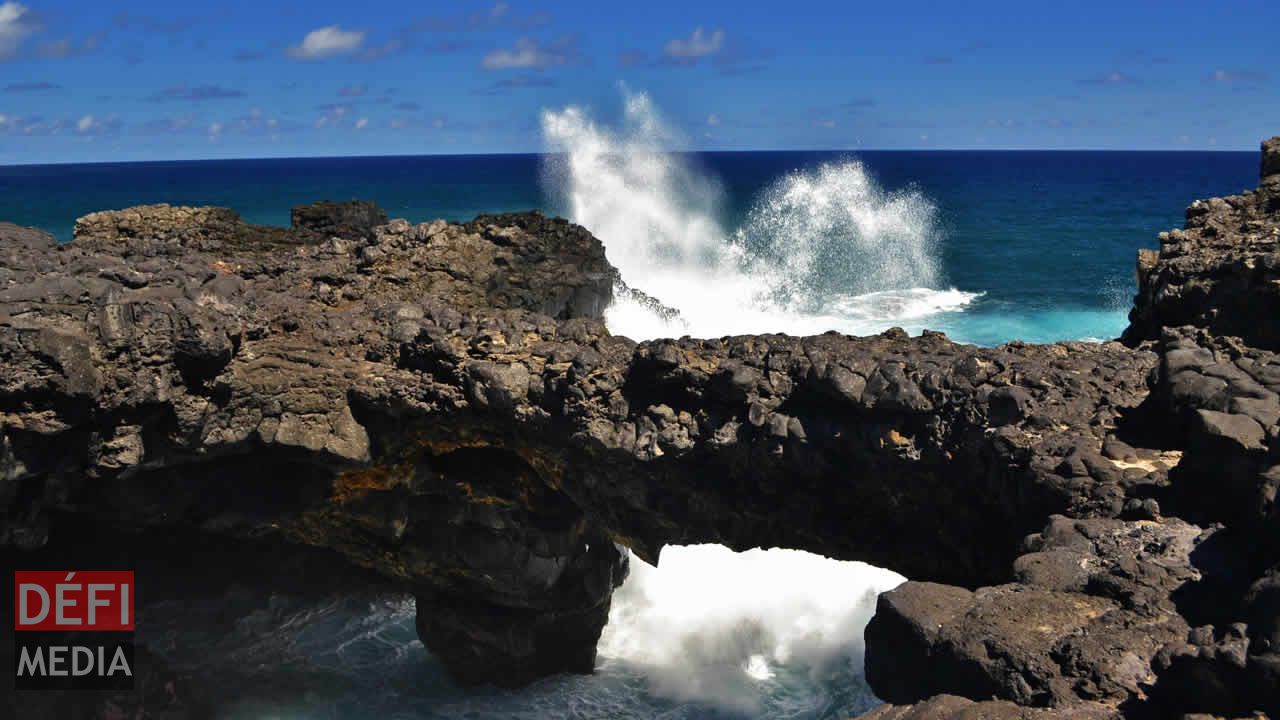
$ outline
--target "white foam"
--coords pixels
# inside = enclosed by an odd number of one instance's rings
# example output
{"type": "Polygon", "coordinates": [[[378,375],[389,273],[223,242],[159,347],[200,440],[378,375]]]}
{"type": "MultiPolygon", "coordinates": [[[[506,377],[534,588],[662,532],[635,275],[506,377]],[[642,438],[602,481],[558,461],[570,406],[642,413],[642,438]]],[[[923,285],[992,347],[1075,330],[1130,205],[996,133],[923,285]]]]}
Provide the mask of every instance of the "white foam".
{"type": "Polygon", "coordinates": [[[800,703],[814,703],[817,680],[839,664],[861,676],[862,632],[874,611],[876,595],[905,581],[899,574],[862,563],[837,561],[801,551],[776,549],[736,553],[720,545],[666,546],[655,568],[633,557],[630,577],[614,595],[610,620],[601,638],[599,652],[606,665],[620,664],[644,673],[651,693],[677,700],[702,702],[749,714],[779,710],[777,698],[791,688],[805,687],[800,703]]]}
{"type": "Polygon", "coordinates": [[[880,189],[862,164],[856,161],[828,164],[781,178],[757,198],[741,227],[729,232],[722,220],[720,183],[663,149],[681,144],[646,95],[625,92],[625,113],[622,128],[616,132],[596,124],[582,107],[542,113],[543,133],[550,148],[561,153],[547,174],[573,220],[585,226],[604,242],[608,256],[628,284],[681,311],[678,319],[666,320],[625,296],[606,311],[606,321],[612,331],[638,339],[687,334],[702,336],[772,332],[814,334],[834,329],[853,334],[866,334],[930,314],[961,309],[978,295],[940,287],[937,253],[936,208],[915,189],[889,193],[880,189]]]}

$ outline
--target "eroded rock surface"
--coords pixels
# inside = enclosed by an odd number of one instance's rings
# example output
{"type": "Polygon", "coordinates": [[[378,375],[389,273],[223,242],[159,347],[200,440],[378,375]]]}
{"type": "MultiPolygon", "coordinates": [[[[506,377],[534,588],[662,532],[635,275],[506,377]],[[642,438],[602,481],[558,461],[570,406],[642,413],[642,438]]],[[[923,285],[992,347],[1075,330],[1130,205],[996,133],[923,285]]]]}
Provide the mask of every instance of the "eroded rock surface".
{"type": "Polygon", "coordinates": [[[0,541],[12,555],[54,547],[79,516],[101,524],[103,541],[139,530],[317,549],[418,596],[418,634],[462,681],[516,685],[558,671],[590,672],[612,590],[626,575],[625,547],[650,560],[668,543],[719,542],[738,548],[783,545],[903,571],[912,581],[883,596],[867,635],[867,675],[878,695],[901,706],[879,710],[883,717],[1006,717],[1016,708],[1047,708],[1081,717],[1246,714],[1276,706],[1280,594],[1275,518],[1279,366],[1263,332],[1228,338],[1222,314],[1165,310],[1161,302],[1206,286],[1203,303],[1268,302],[1268,284],[1220,284],[1209,257],[1255,269],[1269,250],[1265,237],[1219,249],[1228,221],[1262,232],[1274,222],[1269,169],[1262,190],[1209,212],[1148,274],[1126,345],[1070,343],[979,348],[894,330],[872,337],[770,335],[636,342],[609,334],[601,319],[618,279],[599,241],[579,227],[533,213],[482,217],[468,224],[388,222],[368,204],[321,204],[295,212],[295,228],[256,228],[229,211],[154,206],[88,216],[65,246],[38,232],[0,225],[0,541]]]}
{"type": "Polygon", "coordinates": [[[1124,339],[1132,343],[1160,338],[1162,328],[1189,325],[1205,328],[1215,335],[1234,336],[1253,346],[1280,351],[1280,326],[1272,320],[1280,315],[1280,139],[1274,138],[1263,143],[1260,187],[1236,196],[1195,201],[1187,208],[1185,228],[1160,234],[1160,251],[1141,250],[1137,262],[1138,292],[1124,339]]]}

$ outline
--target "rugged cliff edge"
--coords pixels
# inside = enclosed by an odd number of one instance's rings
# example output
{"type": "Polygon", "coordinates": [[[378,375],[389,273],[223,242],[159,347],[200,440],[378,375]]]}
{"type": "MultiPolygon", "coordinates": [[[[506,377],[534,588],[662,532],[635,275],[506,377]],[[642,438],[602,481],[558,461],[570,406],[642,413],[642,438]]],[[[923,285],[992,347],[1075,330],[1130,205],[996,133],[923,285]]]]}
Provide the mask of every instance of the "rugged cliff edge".
{"type": "Polygon", "coordinates": [[[165,556],[215,543],[234,552],[319,553],[359,582],[384,582],[416,593],[419,635],[462,681],[517,685],[552,672],[590,672],[612,590],[627,574],[623,545],[652,560],[665,543],[721,542],[734,547],[784,546],[891,567],[914,580],[883,596],[867,635],[867,677],[888,706],[882,717],[1014,717],[1028,706],[1091,717],[1250,712],[1280,706],[1280,549],[1273,505],[1280,478],[1280,362],[1269,315],[1249,324],[1227,316],[1275,302],[1273,268],[1280,206],[1280,139],[1264,146],[1263,185],[1245,198],[1193,204],[1185,231],[1156,255],[1139,256],[1140,294],[1124,344],[1009,345],[986,349],[892,331],[873,337],[771,335],[637,343],[609,334],[600,320],[617,280],[599,241],[578,226],[533,214],[486,216],[466,224],[389,222],[372,204],[323,204],[296,209],[292,229],[249,226],[228,209],[152,206],[86,216],[65,246],[37,232],[0,224],[0,555],[16,564],[83,557],[85,542],[126,548],[118,562],[165,567],[138,537],[166,538],[165,556]]]}

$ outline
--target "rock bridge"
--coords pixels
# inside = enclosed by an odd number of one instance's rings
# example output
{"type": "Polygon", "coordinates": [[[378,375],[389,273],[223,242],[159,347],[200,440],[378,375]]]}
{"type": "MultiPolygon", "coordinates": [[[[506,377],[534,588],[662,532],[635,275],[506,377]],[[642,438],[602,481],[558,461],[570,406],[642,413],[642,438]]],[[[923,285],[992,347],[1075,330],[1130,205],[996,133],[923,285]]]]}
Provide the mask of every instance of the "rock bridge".
{"type": "Polygon", "coordinates": [[[1274,305],[1280,274],[1280,139],[1265,144],[1262,187],[1243,196],[1192,205],[1186,230],[1162,236],[1163,250],[1139,256],[1140,294],[1125,342],[973,347],[927,332],[915,339],[896,329],[874,337],[768,335],[636,342],[609,334],[600,318],[619,280],[599,241],[577,226],[533,213],[483,216],[467,224],[391,222],[369,202],[300,207],[290,229],[249,226],[230,210],[152,206],[86,216],[64,246],[40,232],[0,224],[0,553],[19,565],[96,558],[163,574],[196,558],[207,582],[264,570],[349,584],[382,583],[416,594],[419,636],[462,682],[519,685],[553,672],[591,672],[613,589],[626,577],[625,547],[652,561],[665,544],[715,542],[738,548],[785,546],[889,567],[913,580],[883,597],[867,634],[867,678],[887,706],[880,717],[957,717],[978,708],[998,718],[1041,707],[1079,717],[1166,716],[1173,710],[1240,713],[1280,706],[1280,582],[1274,499],[1280,480],[1280,364],[1272,321],[1243,323],[1234,308],[1274,305]]]}

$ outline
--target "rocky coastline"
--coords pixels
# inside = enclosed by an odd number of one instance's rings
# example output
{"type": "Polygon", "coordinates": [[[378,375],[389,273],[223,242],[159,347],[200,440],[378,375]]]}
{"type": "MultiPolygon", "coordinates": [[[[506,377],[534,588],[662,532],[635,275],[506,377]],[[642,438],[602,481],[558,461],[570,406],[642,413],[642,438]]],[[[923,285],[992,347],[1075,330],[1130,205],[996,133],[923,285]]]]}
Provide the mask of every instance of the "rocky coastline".
{"type": "Polygon", "coordinates": [[[638,342],[609,334],[601,317],[621,283],[599,240],[572,223],[531,212],[413,225],[362,201],[297,207],[291,228],[251,226],[230,209],[147,206],[84,216],[65,245],[43,232],[0,223],[0,550],[8,567],[83,563],[91,545],[106,564],[162,568],[174,556],[209,558],[200,573],[214,583],[268,557],[279,581],[398,587],[417,597],[419,637],[461,682],[518,686],[555,672],[591,672],[613,591],[627,576],[626,548],[651,561],[666,543],[718,542],[736,548],[781,546],[889,567],[912,580],[882,597],[866,634],[866,677],[885,705],[868,718],[1247,717],[1280,709],[1280,230],[1280,137],[1264,142],[1258,190],[1190,205],[1186,228],[1160,235],[1161,250],[1138,253],[1138,297],[1119,342],[978,347],[892,330],[874,337],[765,335],[638,342]]]}

